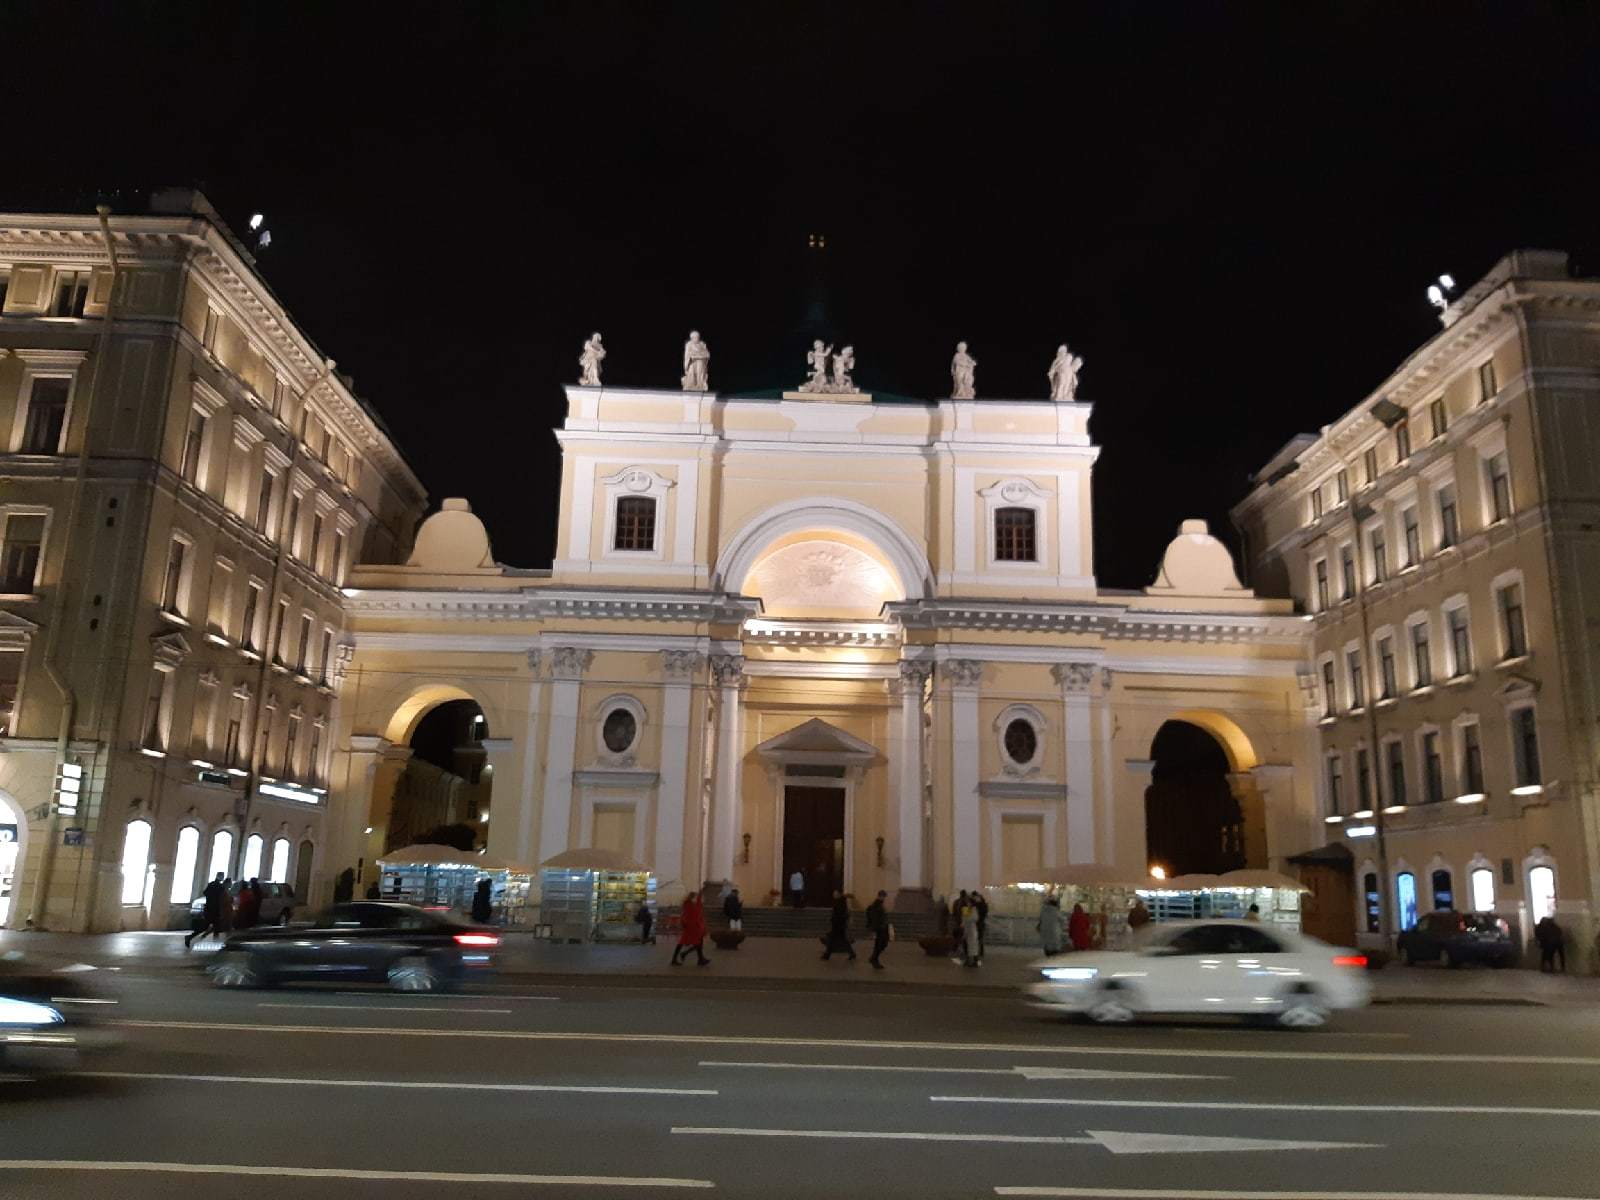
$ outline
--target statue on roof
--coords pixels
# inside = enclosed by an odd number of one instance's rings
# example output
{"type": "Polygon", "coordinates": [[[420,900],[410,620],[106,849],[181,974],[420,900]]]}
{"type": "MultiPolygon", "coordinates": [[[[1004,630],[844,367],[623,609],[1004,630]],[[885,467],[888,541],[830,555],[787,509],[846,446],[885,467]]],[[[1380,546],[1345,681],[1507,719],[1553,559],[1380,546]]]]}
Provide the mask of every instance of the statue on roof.
{"type": "Polygon", "coordinates": [[[1051,386],[1050,399],[1059,402],[1074,402],[1080,369],[1084,366],[1082,358],[1072,354],[1066,344],[1062,344],[1058,349],[1047,373],[1047,377],[1051,386]]]}
{"type": "Polygon", "coordinates": [[[600,365],[606,355],[600,332],[595,332],[585,341],[579,360],[581,370],[579,386],[601,386],[600,365]]]}
{"type": "Polygon", "coordinates": [[[951,363],[952,389],[950,398],[958,400],[968,400],[975,399],[975,378],[976,360],[967,353],[968,345],[964,340],[957,343],[956,352],[951,363]]]}
{"type": "Polygon", "coordinates": [[[809,378],[800,388],[800,392],[825,392],[829,390],[828,373],[828,363],[833,350],[831,346],[825,346],[821,340],[814,340],[812,349],[807,353],[807,361],[810,372],[809,378]]]}
{"type": "Polygon", "coordinates": [[[684,374],[681,379],[683,390],[702,392],[708,390],[709,348],[697,331],[691,331],[684,346],[683,357],[684,374]]]}
{"type": "Polygon", "coordinates": [[[847,345],[833,357],[833,378],[830,390],[839,393],[853,393],[856,389],[849,373],[855,366],[853,347],[847,345]]]}

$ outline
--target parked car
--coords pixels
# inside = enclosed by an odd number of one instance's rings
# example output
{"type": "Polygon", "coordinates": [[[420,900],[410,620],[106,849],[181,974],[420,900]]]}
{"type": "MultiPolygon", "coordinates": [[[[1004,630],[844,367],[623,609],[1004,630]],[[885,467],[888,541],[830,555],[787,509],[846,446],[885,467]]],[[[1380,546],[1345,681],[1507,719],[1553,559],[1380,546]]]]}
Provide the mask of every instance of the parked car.
{"type": "MultiPolygon", "coordinates": [[[[257,921],[257,925],[286,925],[292,920],[297,903],[293,887],[285,883],[261,882],[262,894],[261,906],[257,921]]],[[[203,918],[204,898],[202,893],[192,900],[190,910],[191,927],[196,927],[203,918]]],[[[229,897],[236,911],[242,883],[235,881],[229,888],[229,897]]]]}
{"type": "Polygon", "coordinates": [[[1491,913],[1459,913],[1451,909],[1423,914],[1415,925],[1397,936],[1397,952],[1402,963],[1410,965],[1436,961],[1448,968],[1468,962],[1485,962],[1496,968],[1508,967],[1516,960],[1517,948],[1506,920],[1491,913]]]}
{"type": "Polygon", "coordinates": [[[232,934],[207,968],[214,986],[229,988],[268,986],[283,981],[383,981],[396,991],[427,992],[449,987],[467,976],[490,971],[501,939],[497,931],[404,903],[364,901],[336,905],[310,923],[284,927],[259,927],[232,934]]]}
{"type": "Polygon", "coordinates": [[[1125,1023],[1149,1013],[1195,1014],[1220,1013],[1269,1018],[1287,1027],[1308,1028],[1324,1025],[1333,1010],[1363,1006],[1370,997],[1365,956],[1356,951],[1338,948],[1285,928],[1244,921],[1220,920],[1149,926],[1142,945],[1133,950],[1068,952],[1037,963],[1039,979],[1026,988],[1035,999],[1104,1024],[1125,1023]]]}
{"type": "Polygon", "coordinates": [[[41,964],[14,951],[0,956],[0,1072],[16,1070],[35,1076],[67,1072],[83,1066],[86,1056],[110,1049],[119,1042],[115,1035],[97,1026],[95,1018],[117,1002],[98,988],[99,973],[82,966],[41,964]]]}

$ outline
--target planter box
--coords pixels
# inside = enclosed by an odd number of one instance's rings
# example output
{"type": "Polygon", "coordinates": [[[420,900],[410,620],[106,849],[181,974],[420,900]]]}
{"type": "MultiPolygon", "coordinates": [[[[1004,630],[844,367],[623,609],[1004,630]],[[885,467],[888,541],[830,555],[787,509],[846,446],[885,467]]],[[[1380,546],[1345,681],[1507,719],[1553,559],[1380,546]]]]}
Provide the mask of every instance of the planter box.
{"type": "Polygon", "coordinates": [[[957,939],[949,935],[935,935],[919,939],[919,944],[929,957],[948,957],[954,953],[957,943],[957,939]]]}
{"type": "Polygon", "coordinates": [[[742,931],[724,930],[711,930],[708,934],[714,943],[720,950],[737,950],[747,935],[742,931]]]}

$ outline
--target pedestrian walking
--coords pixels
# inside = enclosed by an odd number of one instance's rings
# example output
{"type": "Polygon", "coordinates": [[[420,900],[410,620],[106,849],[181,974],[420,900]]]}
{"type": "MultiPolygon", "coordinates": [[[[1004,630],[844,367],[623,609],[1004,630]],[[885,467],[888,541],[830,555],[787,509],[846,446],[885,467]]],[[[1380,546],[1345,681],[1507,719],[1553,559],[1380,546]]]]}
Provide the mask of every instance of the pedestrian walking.
{"type": "Polygon", "coordinates": [[[847,953],[850,961],[855,961],[857,957],[850,940],[848,931],[849,915],[849,903],[847,897],[840,891],[836,890],[830,915],[829,932],[825,940],[825,949],[821,957],[826,962],[836,950],[847,953]]]}
{"type": "Polygon", "coordinates": [[[262,896],[261,886],[258,879],[253,878],[240,884],[234,918],[234,927],[240,929],[251,929],[258,923],[262,896]]]}
{"type": "Polygon", "coordinates": [[[963,890],[961,895],[964,902],[961,912],[961,921],[963,961],[967,967],[975,968],[981,966],[982,951],[978,925],[978,911],[974,895],[963,890]]]}
{"type": "Polygon", "coordinates": [[[1243,919],[1250,922],[1260,922],[1260,910],[1258,904],[1252,903],[1249,907],[1243,919]]]}
{"type": "Polygon", "coordinates": [[[1090,949],[1092,938],[1092,927],[1089,915],[1080,903],[1075,903],[1068,921],[1068,936],[1074,951],[1083,951],[1090,949]]]}
{"type": "Polygon", "coordinates": [[[884,969],[880,958],[890,941],[890,927],[885,905],[887,892],[880,889],[875,900],[865,911],[865,926],[874,936],[873,950],[868,962],[876,969],[884,969]]]}
{"type": "Polygon", "coordinates": [[[473,921],[483,925],[489,923],[492,917],[492,881],[486,876],[478,880],[471,906],[471,914],[473,921]]]}
{"type": "Polygon", "coordinates": [[[367,900],[381,900],[381,889],[378,881],[374,880],[367,887],[364,894],[367,900]]]}
{"type": "Polygon", "coordinates": [[[1041,944],[1046,955],[1055,955],[1061,953],[1063,942],[1064,923],[1058,896],[1052,895],[1047,897],[1042,905],[1037,927],[1041,937],[1041,944]]]}
{"type": "Polygon", "coordinates": [[[1145,905],[1142,899],[1136,896],[1129,910],[1127,919],[1130,929],[1136,933],[1151,920],[1151,915],[1149,910],[1145,905]]]}
{"type": "Polygon", "coordinates": [[[219,871],[211,881],[202,890],[203,904],[202,914],[196,926],[185,938],[186,949],[191,948],[195,941],[213,933],[220,937],[222,932],[222,907],[226,891],[223,873],[219,871]]]}
{"type": "Polygon", "coordinates": [[[1536,923],[1534,931],[1535,939],[1540,949],[1541,959],[1540,968],[1541,972],[1556,972],[1565,973],[1564,932],[1555,919],[1553,913],[1545,916],[1536,923]],[[1560,963],[1559,969],[1555,966],[1558,958],[1560,963]]]}
{"type": "Polygon", "coordinates": [[[989,907],[985,898],[980,890],[975,889],[971,894],[971,898],[977,911],[976,916],[980,961],[984,951],[989,907]]]}
{"type": "Polygon", "coordinates": [[[672,965],[680,965],[682,961],[687,961],[687,955],[692,949],[698,958],[698,965],[707,965],[710,960],[704,955],[703,945],[707,932],[703,902],[699,894],[692,892],[683,900],[680,937],[672,958],[672,965]]]}
{"type": "Polygon", "coordinates": [[[961,889],[950,905],[949,919],[951,931],[956,943],[956,952],[951,957],[965,964],[967,960],[963,928],[963,916],[968,903],[968,895],[965,889],[961,889]]]}
{"type": "Polygon", "coordinates": [[[802,871],[797,868],[789,878],[789,886],[793,905],[798,909],[805,906],[805,879],[802,871]]]}
{"type": "Polygon", "coordinates": [[[235,913],[235,895],[231,878],[224,878],[223,883],[223,889],[219,912],[219,935],[224,937],[234,929],[235,913]]]}
{"type": "Polygon", "coordinates": [[[737,887],[734,887],[723,901],[723,914],[727,920],[729,929],[735,931],[742,930],[742,920],[743,904],[737,887]]]}
{"type": "Polygon", "coordinates": [[[641,902],[636,913],[635,922],[640,928],[640,944],[656,944],[656,938],[653,932],[654,917],[648,902],[641,902]]]}

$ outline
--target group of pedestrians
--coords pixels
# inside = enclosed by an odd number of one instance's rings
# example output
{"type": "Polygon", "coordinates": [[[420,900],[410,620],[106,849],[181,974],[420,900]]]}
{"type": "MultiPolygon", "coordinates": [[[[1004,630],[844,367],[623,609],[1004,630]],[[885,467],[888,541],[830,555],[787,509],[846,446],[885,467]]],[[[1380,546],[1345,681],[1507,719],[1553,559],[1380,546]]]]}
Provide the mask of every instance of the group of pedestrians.
{"type": "Polygon", "coordinates": [[[951,905],[950,917],[956,940],[956,951],[952,958],[960,961],[963,966],[974,968],[981,966],[987,929],[988,905],[981,892],[962,889],[951,905]]]}
{"type": "Polygon", "coordinates": [[[208,935],[224,938],[233,930],[253,928],[259,922],[264,888],[257,877],[240,884],[235,896],[232,880],[219,871],[202,891],[202,912],[195,920],[190,932],[185,938],[186,950],[208,935]]]}
{"type": "MultiPolygon", "coordinates": [[[[1058,895],[1050,894],[1043,903],[1037,925],[1045,955],[1060,954],[1068,944],[1075,951],[1089,950],[1093,943],[1093,924],[1090,916],[1080,903],[1075,903],[1070,914],[1064,915],[1061,910],[1061,901],[1058,895]]],[[[1134,913],[1130,911],[1130,925],[1135,923],[1134,913]]],[[[1148,921],[1147,909],[1143,920],[1148,921]]]]}

